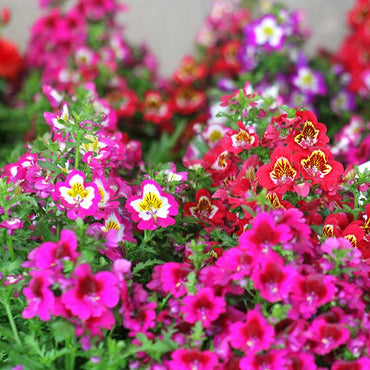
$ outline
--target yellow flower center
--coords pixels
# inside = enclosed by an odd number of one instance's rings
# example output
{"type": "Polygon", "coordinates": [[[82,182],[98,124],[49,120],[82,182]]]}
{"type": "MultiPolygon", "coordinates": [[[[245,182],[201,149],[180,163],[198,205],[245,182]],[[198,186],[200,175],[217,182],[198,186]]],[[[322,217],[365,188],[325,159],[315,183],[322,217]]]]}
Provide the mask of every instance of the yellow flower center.
{"type": "Polygon", "coordinates": [[[153,212],[161,208],[163,204],[162,200],[155,194],[151,192],[149,192],[145,194],[143,201],[138,204],[139,209],[142,211],[153,212]]]}
{"type": "Polygon", "coordinates": [[[306,121],[302,129],[301,133],[295,136],[294,140],[298,145],[303,146],[302,143],[307,143],[312,144],[316,143],[319,132],[319,130],[315,129],[315,127],[313,123],[309,121],[306,121]]]}
{"type": "Polygon", "coordinates": [[[67,191],[67,194],[72,197],[76,200],[82,200],[86,198],[88,196],[89,192],[89,191],[85,189],[81,183],[74,183],[71,189],[67,191]]]}
{"type": "Polygon", "coordinates": [[[303,159],[301,160],[301,164],[306,171],[308,173],[315,177],[318,175],[319,177],[323,177],[329,173],[331,172],[332,168],[327,162],[325,155],[325,153],[320,150],[314,150],[307,159],[303,159]]]}
{"type": "Polygon", "coordinates": [[[288,160],[284,157],[281,157],[275,162],[274,167],[272,172],[270,172],[270,177],[274,184],[281,184],[293,181],[297,173],[292,167],[288,160]]]}

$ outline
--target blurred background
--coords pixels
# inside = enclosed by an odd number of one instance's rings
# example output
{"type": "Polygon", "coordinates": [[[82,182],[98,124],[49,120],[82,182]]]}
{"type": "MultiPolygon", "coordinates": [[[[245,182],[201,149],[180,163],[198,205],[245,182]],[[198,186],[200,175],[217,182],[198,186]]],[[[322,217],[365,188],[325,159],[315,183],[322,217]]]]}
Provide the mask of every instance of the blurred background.
{"type": "MultiPolygon", "coordinates": [[[[168,77],[178,65],[184,55],[192,51],[194,38],[210,8],[213,0],[131,0],[122,2],[129,5],[129,10],[121,17],[126,29],[127,39],[135,43],[145,42],[157,56],[159,64],[159,72],[168,77]]],[[[345,14],[354,4],[354,0],[288,0],[282,1],[292,9],[302,9],[306,15],[304,23],[311,31],[311,36],[306,46],[308,54],[312,53],[319,48],[323,47],[329,50],[335,50],[339,45],[343,37],[347,32],[345,14]]],[[[35,20],[41,13],[38,4],[38,0],[0,0],[0,8],[7,6],[12,14],[11,23],[4,29],[3,36],[11,39],[16,42],[22,51],[25,49],[28,40],[29,30],[35,20]]]]}

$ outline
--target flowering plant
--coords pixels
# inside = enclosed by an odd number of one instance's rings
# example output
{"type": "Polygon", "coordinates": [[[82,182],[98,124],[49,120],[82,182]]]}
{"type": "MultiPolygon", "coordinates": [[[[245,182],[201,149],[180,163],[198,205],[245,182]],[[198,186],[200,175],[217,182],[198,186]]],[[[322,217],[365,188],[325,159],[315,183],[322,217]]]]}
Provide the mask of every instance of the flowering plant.
{"type": "MultiPolygon", "coordinates": [[[[108,21],[114,31],[113,13],[118,10],[116,1],[78,1],[79,6],[63,17],[56,8],[37,26],[60,30],[48,46],[66,46],[70,58],[48,66],[36,79],[43,82],[39,98],[48,109],[33,112],[44,125],[36,139],[27,143],[19,156],[15,152],[0,171],[0,239],[4,247],[0,257],[0,337],[0,362],[4,369],[192,369],[317,369],[368,368],[370,364],[370,278],[370,208],[369,204],[370,172],[358,166],[363,158],[359,152],[341,164],[330,141],[327,123],[310,103],[323,94],[324,74],[307,64],[290,59],[298,27],[281,8],[252,20],[248,11],[228,12],[225,3],[209,18],[220,34],[242,29],[242,38],[226,46],[222,42],[209,49],[205,64],[189,56],[175,73],[172,82],[155,88],[149,83],[141,90],[140,120],[147,121],[148,136],[139,141],[127,115],[120,116],[128,131],[118,123],[117,112],[122,108],[110,94],[119,68],[113,63],[124,48],[119,36],[102,31],[98,23],[108,21]],[[298,105],[275,94],[264,93],[273,81],[273,74],[258,78],[259,68],[271,71],[274,66],[306,100],[298,105]],[[214,79],[224,92],[214,107],[219,112],[208,119],[206,81],[214,79]],[[92,28],[111,57],[104,59],[105,53],[85,47],[86,18],[92,20],[92,28]],[[62,37],[65,29],[84,45],[68,44],[62,37]],[[290,68],[284,69],[281,56],[288,56],[290,68]],[[243,50],[244,64],[232,52],[243,50]],[[229,82],[242,83],[242,88],[231,88],[229,82]],[[153,126],[161,128],[155,134],[148,129],[153,126]],[[110,76],[108,85],[99,77],[110,76]],[[96,85],[86,76],[95,75],[96,85]],[[216,74],[207,74],[209,65],[216,74]],[[74,12],[84,13],[80,20],[74,12]],[[240,72],[247,74],[238,82],[240,72]]],[[[53,60],[40,52],[29,57],[37,64],[53,60]]],[[[116,98],[133,97],[126,84],[116,98]]],[[[43,1],[41,5],[54,7],[59,1],[43,1]]],[[[35,35],[43,34],[36,26],[35,35]]]]}
{"type": "Polygon", "coordinates": [[[158,163],[153,167],[142,161],[139,143],[104,125],[96,109],[94,90],[89,86],[63,101],[55,113],[44,113],[51,133],[36,140],[18,160],[4,167],[1,182],[1,227],[5,247],[1,261],[1,303],[4,308],[2,321],[8,329],[2,333],[3,362],[6,367],[125,368],[172,369],[192,367],[222,369],[233,367],[257,369],[263,363],[277,369],[296,365],[302,368],[368,366],[369,252],[369,207],[361,200],[360,192],[367,194],[370,186],[369,172],[360,173],[355,167],[345,168],[332,158],[325,127],[312,112],[276,106],[273,101],[241,89],[221,101],[229,108],[224,136],[208,145],[204,140],[196,156],[184,156],[185,171],[178,171],[174,164],[158,163]]]}

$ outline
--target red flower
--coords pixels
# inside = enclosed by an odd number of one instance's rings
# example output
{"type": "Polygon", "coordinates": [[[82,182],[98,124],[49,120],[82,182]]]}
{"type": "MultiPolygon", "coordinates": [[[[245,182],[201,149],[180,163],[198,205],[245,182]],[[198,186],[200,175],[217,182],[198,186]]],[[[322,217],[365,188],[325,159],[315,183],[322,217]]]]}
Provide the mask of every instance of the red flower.
{"type": "Polygon", "coordinates": [[[298,111],[295,115],[301,119],[295,124],[297,124],[292,133],[287,137],[286,142],[288,143],[288,147],[294,150],[306,149],[324,146],[328,143],[329,139],[326,134],[326,127],[324,124],[317,122],[316,116],[310,111],[298,111]]]}
{"type": "Polygon", "coordinates": [[[20,55],[16,46],[10,41],[4,38],[0,38],[0,77],[7,79],[12,79],[16,78],[19,74],[23,66],[23,61],[20,55]]]}
{"type": "Polygon", "coordinates": [[[219,201],[212,200],[209,191],[205,189],[199,189],[196,193],[195,197],[197,202],[187,202],[184,206],[184,215],[190,216],[206,221],[218,224],[220,223],[224,215],[224,208],[219,201]]]}
{"type": "Polygon", "coordinates": [[[298,169],[296,165],[292,160],[291,150],[285,147],[277,147],[273,152],[271,156],[271,162],[267,164],[260,167],[257,172],[258,181],[263,187],[269,190],[274,190],[276,193],[281,194],[292,189],[294,182],[298,175],[298,169]]]}
{"type": "Polygon", "coordinates": [[[237,154],[245,150],[258,146],[259,140],[257,134],[253,131],[251,127],[245,127],[244,123],[238,121],[239,130],[230,130],[226,133],[226,137],[223,141],[225,149],[232,153],[237,154]]]}
{"type": "Polygon", "coordinates": [[[301,151],[294,154],[293,157],[294,162],[299,164],[301,173],[304,178],[312,181],[312,184],[320,184],[320,187],[324,190],[329,190],[330,187],[338,183],[343,172],[343,165],[339,162],[333,160],[330,151],[326,149],[317,149],[309,151],[301,151]]]}
{"type": "Polygon", "coordinates": [[[198,90],[190,86],[180,86],[174,93],[174,100],[177,111],[181,114],[188,115],[196,112],[202,108],[206,104],[207,98],[205,92],[201,90],[198,90]]]}
{"type": "Polygon", "coordinates": [[[164,100],[161,96],[158,91],[146,91],[144,98],[143,106],[142,108],[144,116],[144,120],[152,122],[155,124],[159,124],[164,123],[170,120],[173,114],[172,104],[169,102],[164,100]]]}
{"type": "Polygon", "coordinates": [[[207,72],[207,70],[204,64],[198,64],[194,57],[189,54],[182,59],[180,67],[174,72],[173,78],[176,82],[180,84],[189,85],[196,81],[201,81],[205,79],[207,72]]]}

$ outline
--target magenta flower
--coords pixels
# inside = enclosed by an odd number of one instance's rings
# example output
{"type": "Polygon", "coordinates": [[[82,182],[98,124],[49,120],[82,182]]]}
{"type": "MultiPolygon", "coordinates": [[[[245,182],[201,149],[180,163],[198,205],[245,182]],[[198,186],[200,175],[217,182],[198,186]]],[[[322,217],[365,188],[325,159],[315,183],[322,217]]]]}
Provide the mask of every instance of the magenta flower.
{"type": "Polygon", "coordinates": [[[75,279],[74,283],[71,289],[66,291],[61,297],[64,304],[73,314],[84,320],[97,316],[100,316],[106,307],[112,308],[118,303],[119,297],[119,291],[117,285],[117,279],[114,274],[106,271],[98,272],[95,276],[91,273],[89,265],[85,263],[77,267],[74,272],[73,276],[75,279]]]}
{"type": "Polygon", "coordinates": [[[218,363],[218,358],[216,354],[209,351],[201,351],[196,348],[191,349],[178,349],[172,353],[172,360],[169,364],[169,370],[210,370],[215,369],[218,363]]]}
{"type": "Polygon", "coordinates": [[[197,291],[196,295],[190,295],[185,297],[182,301],[183,306],[181,310],[185,315],[185,321],[192,324],[199,320],[205,328],[209,328],[211,325],[211,323],[217,319],[221,313],[225,312],[225,302],[223,298],[215,296],[211,288],[205,287],[207,288],[202,288],[197,291]]]}
{"type": "Polygon", "coordinates": [[[231,325],[230,328],[229,341],[232,347],[244,351],[248,351],[248,353],[255,353],[263,350],[267,350],[274,341],[274,329],[258,311],[254,310],[247,311],[247,313],[245,322],[237,322],[231,325]]]}
{"type": "Polygon", "coordinates": [[[32,251],[29,255],[29,259],[34,261],[34,266],[41,270],[45,269],[58,267],[63,268],[63,261],[75,261],[80,254],[76,251],[77,247],[77,238],[74,232],[66,229],[61,231],[60,239],[57,243],[51,242],[46,242],[42,244],[37,248],[32,251]]]}
{"type": "Polygon", "coordinates": [[[38,315],[41,320],[46,321],[50,320],[50,314],[53,310],[55,298],[52,291],[49,288],[51,284],[50,281],[50,272],[46,271],[31,271],[29,275],[33,276],[28,286],[24,288],[23,292],[28,302],[28,306],[24,309],[22,313],[22,317],[26,319],[32,318],[38,315]]]}
{"type": "Polygon", "coordinates": [[[160,278],[164,292],[172,294],[174,297],[178,298],[186,294],[187,290],[185,284],[187,281],[187,277],[191,270],[190,264],[183,263],[169,262],[162,266],[161,274],[161,278],[160,278]]]}
{"type": "Polygon", "coordinates": [[[292,301],[297,306],[296,308],[304,318],[308,318],[316,313],[317,308],[326,303],[330,302],[334,296],[336,288],[335,287],[335,280],[334,276],[318,274],[313,274],[306,276],[298,276],[292,286],[292,301]]]}
{"type": "Polygon", "coordinates": [[[56,198],[60,200],[63,206],[64,206],[68,209],[67,214],[68,218],[72,219],[83,218],[94,214],[98,208],[99,203],[101,199],[97,185],[93,183],[85,183],[85,173],[75,170],[68,175],[66,182],[60,182],[55,185],[56,198]]]}
{"type": "Polygon", "coordinates": [[[155,230],[158,226],[165,227],[175,224],[175,219],[170,216],[176,216],[178,212],[178,206],[172,195],[166,193],[162,193],[160,186],[153,180],[144,180],[141,185],[141,196],[133,196],[127,199],[126,207],[131,214],[131,216],[134,222],[139,222],[138,227],[141,230],[155,230]]]}
{"type": "Polygon", "coordinates": [[[297,274],[296,270],[292,267],[283,265],[282,259],[278,258],[265,258],[267,259],[262,259],[258,267],[254,269],[251,279],[254,283],[254,287],[259,290],[260,293],[263,298],[270,302],[274,302],[286,299],[289,295],[292,284],[297,274]]]}
{"type": "Polygon", "coordinates": [[[241,249],[249,250],[253,247],[257,249],[261,250],[266,253],[271,247],[283,242],[291,239],[290,229],[287,225],[281,224],[276,226],[274,219],[272,215],[266,212],[260,212],[255,218],[253,222],[253,228],[244,232],[239,239],[241,249]]]}
{"type": "Polygon", "coordinates": [[[368,357],[361,357],[361,358],[351,361],[347,361],[341,360],[335,361],[331,369],[334,370],[348,370],[352,369],[357,370],[366,370],[370,368],[370,358],[368,357]]]}
{"type": "Polygon", "coordinates": [[[313,342],[312,347],[312,351],[317,354],[322,355],[327,354],[341,345],[347,342],[350,337],[350,333],[348,329],[343,324],[339,323],[330,323],[322,318],[318,318],[313,321],[308,334],[311,341],[313,342]]]}
{"type": "Polygon", "coordinates": [[[266,353],[255,354],[246,356],[242,358],[239,364],[239,370],[255,370],[270,369],[274,369],[278,370],[286,369],[285,364],[285,360],[286,352],[283,348],[279,350],[272,350],[266,353]]]}
{"type": "Polygon", "coordinates": [[[315,363],[315,358],[313,354],[312,353],[302,352],[291,352],[286,355],[286,363],[284,369],[289,370],[302,370],[307,369],[314,370],[318,369],[315,363]]]}
{"type": "Polygon", "coordinates": [[[8,230],[8,234],[10,235],[14,235],[14,230],[23,228],[23,223],[21,219],[17,217],[16,217],[9,219],[5,220],[0,223],[0,228],[4,228],[8,230]]]}

